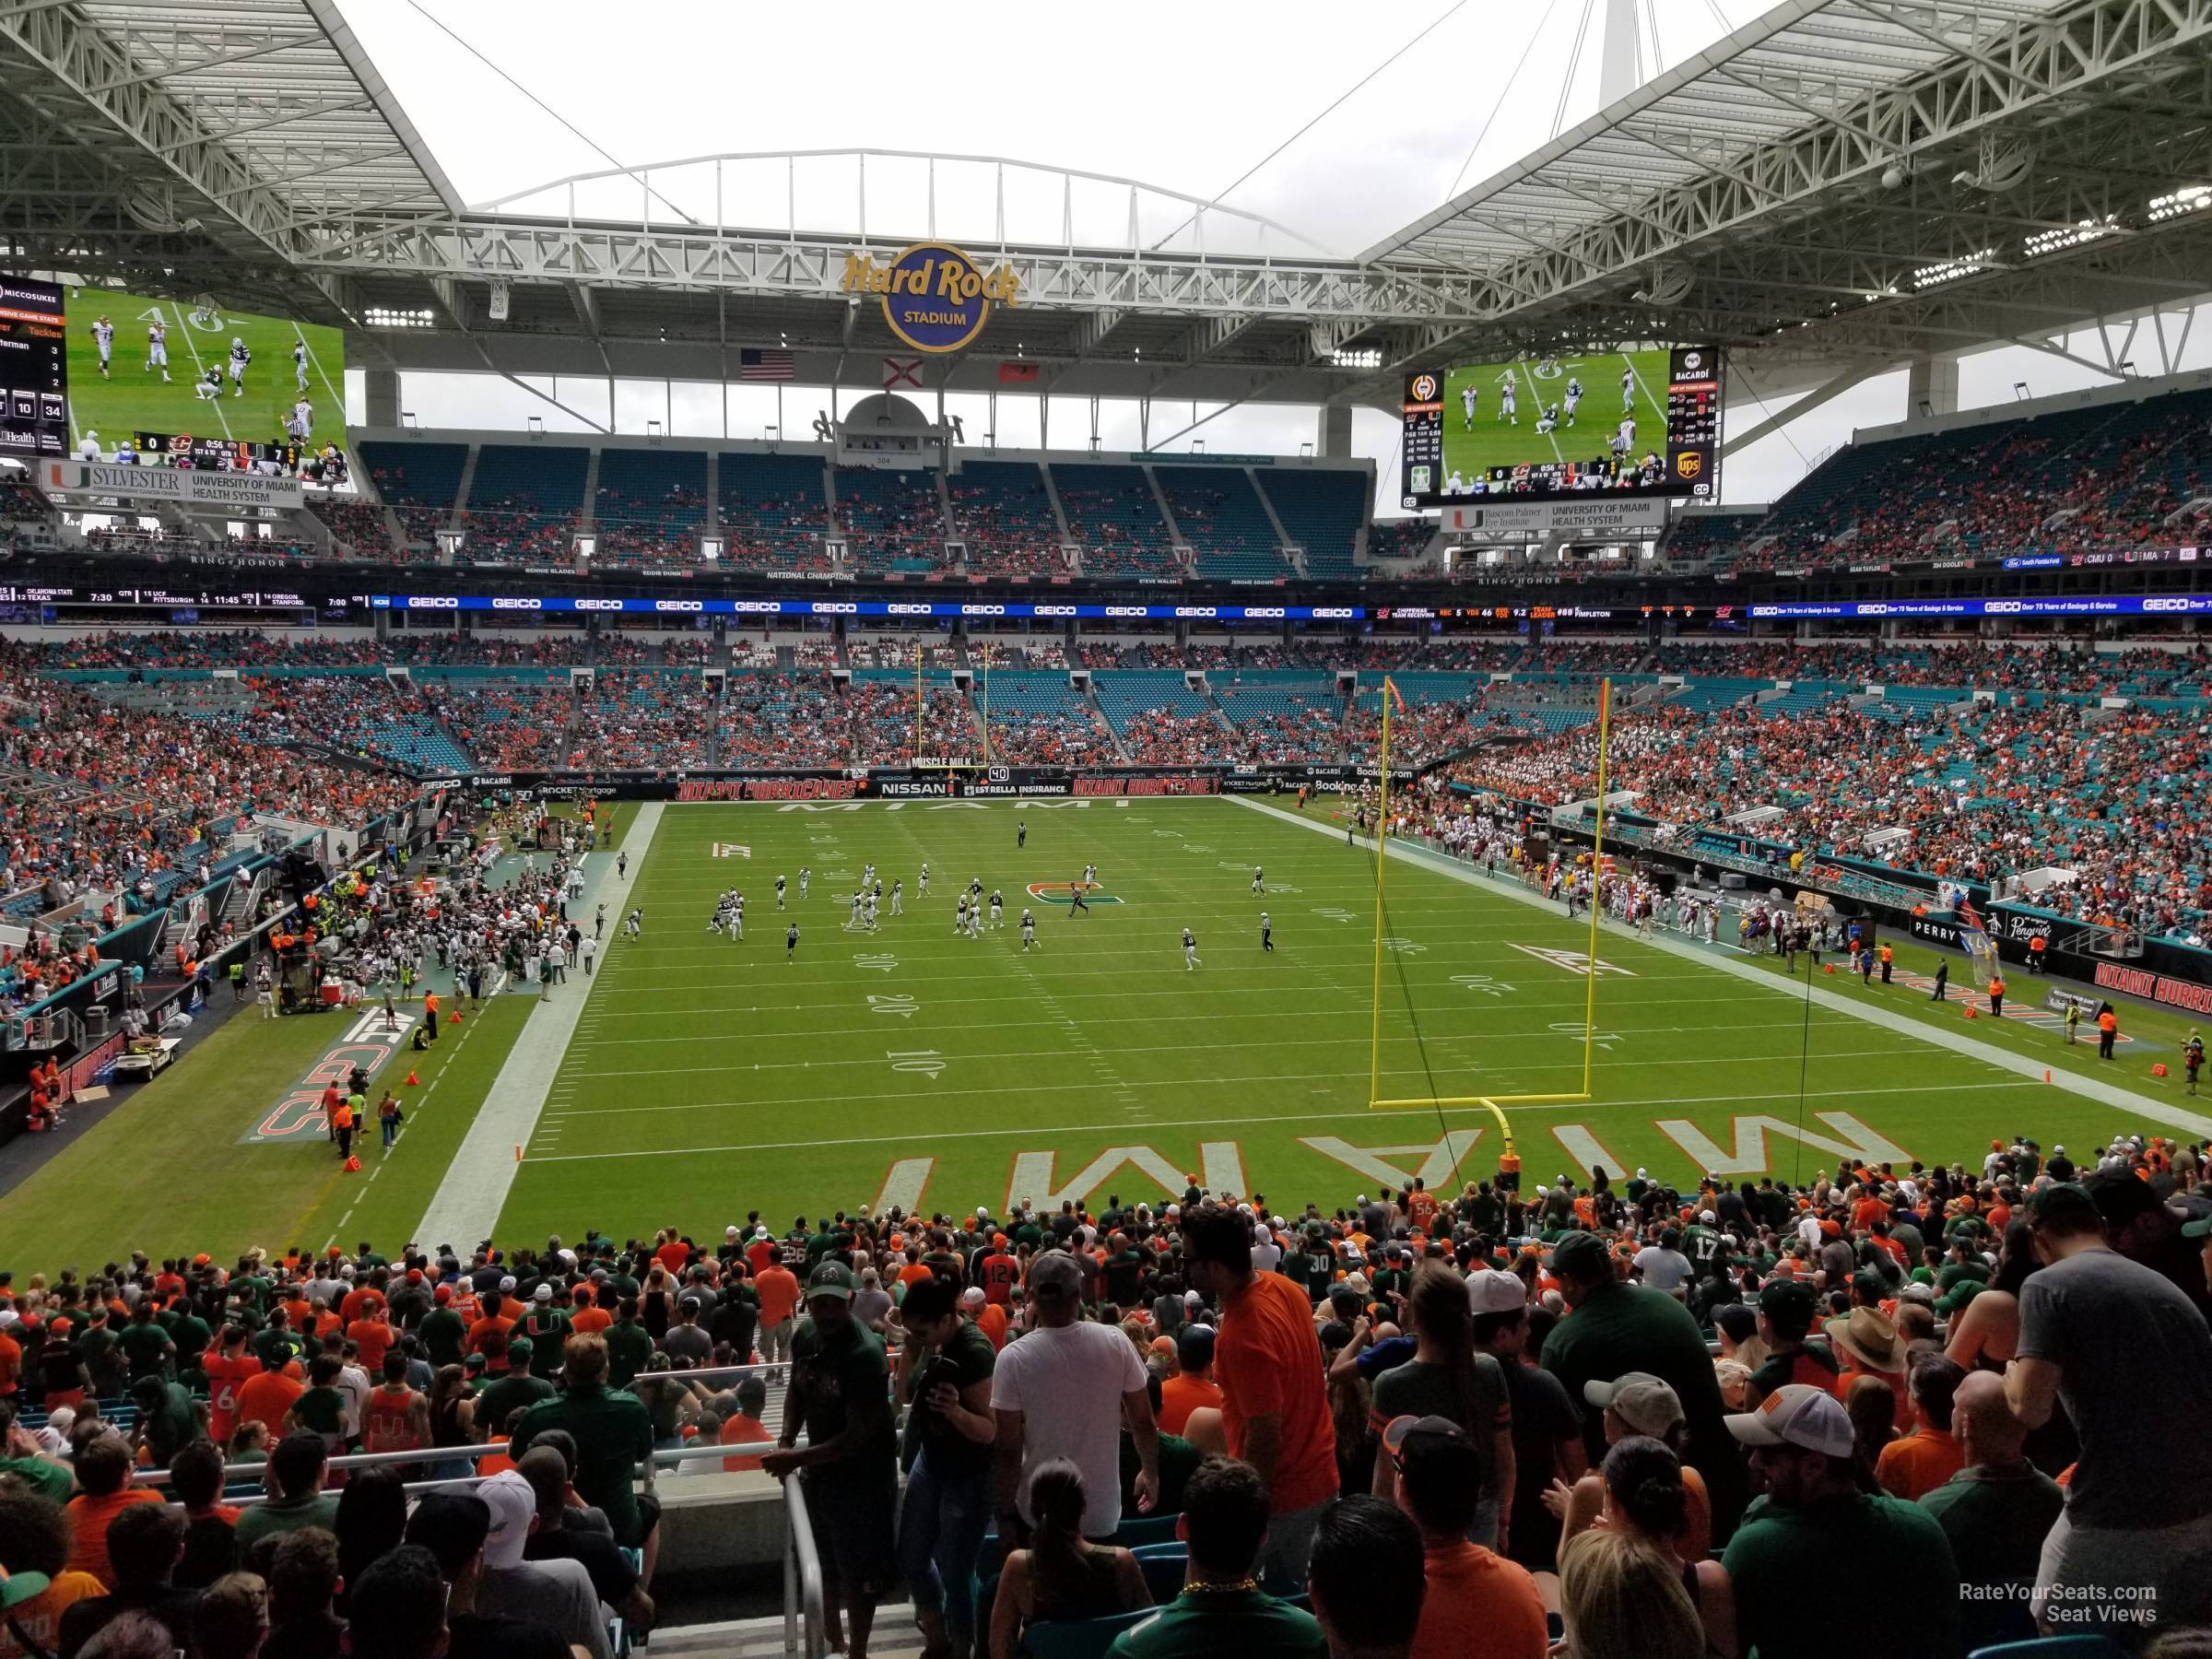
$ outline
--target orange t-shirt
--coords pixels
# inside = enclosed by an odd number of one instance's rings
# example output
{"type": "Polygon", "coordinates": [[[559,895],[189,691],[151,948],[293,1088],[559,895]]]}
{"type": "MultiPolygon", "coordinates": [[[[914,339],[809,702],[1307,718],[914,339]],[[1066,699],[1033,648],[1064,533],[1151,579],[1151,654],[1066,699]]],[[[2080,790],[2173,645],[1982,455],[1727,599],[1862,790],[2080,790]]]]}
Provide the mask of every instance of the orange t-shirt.
{"type": "Polygon", "coordinates": [[[107,1548],[107,1528],[123,1510],[139,1504],[163,1501],[158,1493],[147,1488],[125,1487],[120,1491],[100,1497],[80,1494],[69,1500],[65,1508],[73,1534],[73,1544],[67,1565],[72,1571],[88,1573],[112,1593],[116,1582],[107,1548]]]}
{"type": "Polygon", "coordinates": [[[1217,1337],[1216,1372],[1223,1395],[1224,1426],[1230,1456],[1244,1456],[1246,1424],[1252,1418],[1273,1415],[1279,1417],[1279,1450],[1270,1497],[1275,1514],[1289,1514],[1323,1501],[1338,1490],[1334,1426],[1325,1400],[1318,1338],[1307,1297],[1286,1277],[1271,1273],[1254,1275],[1244,1288],[1227,1299],[1217,1337]]]}
{"type": "Polygon", "coordinates": [[[1178,1372],[1163,1380],[1161,1385],[1161,1408],[1158,1415],[1158,1425],[1161,1432],[1181,1436],[1193,1411],[1201,1407],[1219,1407],[1222,1403],[1221,1389],[1212,1382],[1178,1372]]]}
{"type": "Polygon", "coordinates": [[[218,1448],[226,1451],[238,1423],[239,1393],[248,1380],[263,1373],[261,1361],[249,1353],[243,1353],[232,1358],[218,1353],[203,1359],[202,1367],[209,1383],[210,1437],[218,1448]]]}
{"type": "Polygon", "coordinates": [[[672,1241],[661,1246],[654,1253],[656,1258],[667,1270],[671,1277],[680,1275],[688,1259],[689,1253],[688,1247],[679,1241],[672,1241]]]}
{"type": "Polygon", "coordinates": [[[480,1351],[486,1335],[494,1332],[505,1336],[511,1333],[515,1323],[513,1319],[503,1316],[492,1316],[477,1321],[469,1329],[466,1339],[466,1350],[472,1352],[480,1351]]]}
{"type": "Polygon", "coordinates": [[[486,1453],[477,1458],[477,1471],[479,1477],[488,1478],[498,1474],[517,1468],[517,1462],[508,1454],[509,1441],[503,1439],[487,1442],[486,1453]]]}
{"type": "Polygon", "coordinates": [[[1411,1650],[1413,1659],[1470,1659],[1488,1653],[1542,1654],[1549,1645],[1543,1600],[1528,1570],[1480,1547],[1464,1541],[1425,1552],[1427,1587],[1411,1650]]]}
{"type": "Polygon", "coordinates": [[[80,1571],[65,1571],[54,1578],[46,1591],[7,1610],[7,1619],[0,1622],[0,1659],[26,1659],[26,1650],[9,1627],[12,1621],[36,1645],[49,1653],[59,1652],[59,1629],[63,1614],[76,1602],[107,1595],[108,1589],[98,1578],[80,1571]]]}
{"type": "MultiPolygon", "coordinates": [[[[724,1422],[719,1434],[719,1442],[724,1444],[763,1444],[773,1439],[759,1419],[737,1413],[724,1422]]],[[[760,1469],[761,1453],[748,1453],[724,1458],[723,1467],[725,1472],[737,1472],[760,1469]]]]}
{"type": "Polygon", "coordinates": [[[258,1421],[265,1426],[273,1441],[283,1439],[285,1417],[293,1404],[305,1391],[304,1384],[291,1376],[264,1371],[248,1379],[238,1392],[237,1413],[240,1421],[258,1421]]]}
{"type": "Polygon", "coordinates": [[[395,1339],[395,1334],[390,1325],[382,1321],[363,1318],[356,1320],[347,1327],[346,1334],[358,1347],[361,1366],[371,1376],[380,1375],[385,1353],[395,1339]]]}
{"type": "Polygon", "coordinates": [[[1890,1443],[1883,1449],[1877,1463],[1877,1480],[1886,1492],[1907,1501],[1914,1501],[1947,1482],[1963,1468],[1963,1451],[1952,1434],[1924,1424],[1917,1432],[1890,1443]]]}
{"type": "Polygon", "coordinates": [[[571,1334],[579,1335],[602,1332],[614,1323],[614,1315],[606,1309],[594,1305],[578,1308],[571,1321],[571,1334]]]}
{"type": "Polygon", "coordinates": [[[348,1292],[342,1300],[339,1310],[340,1318],[348,1324],[362,1318],[369,1307],[383,1308],[386,1304],[386,1300],[381,1291],[371,1286],[365,1286],[348,1292]]]}
{"type": "Polygon", "coordinates": [[[986,1303],[976,1320],[977,1326],[992,1343],[995,1349],[1003,1349],[1006,1342],[1009,1319],[1008,1309],[1005,1304],[986,1303]]]}
{"type": "Polygon", "coordinates": [[[19,1344],[4,1333],[0,1333],[0,1397],[16,1394],[21,1366],[21,1351],[19,1344]]]}
{"type": "Polygon", "coordinates": [[[759,1275],[756,1283],[760,1303],[759,1320],[762,1328],[771,1328],[791,1318],[799,1302],[799,1288],[796,1277],[787,1268],[775,1265],[759,1275]]]}

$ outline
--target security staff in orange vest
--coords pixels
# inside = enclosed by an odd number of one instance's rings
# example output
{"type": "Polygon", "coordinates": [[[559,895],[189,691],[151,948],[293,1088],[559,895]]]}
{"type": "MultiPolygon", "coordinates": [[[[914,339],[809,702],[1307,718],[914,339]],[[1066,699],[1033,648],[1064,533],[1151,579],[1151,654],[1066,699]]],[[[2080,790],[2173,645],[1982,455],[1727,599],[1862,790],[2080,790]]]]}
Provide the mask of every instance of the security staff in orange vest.
{"type": "Polygon", "coordinates": [[[2031,973],[2039,976],[2042,973],[2049,939],[2040,932],[2030,939],[2029,946],[2029,967],[2031,973]]]}
{"type": "Polygon", "coordinates": [[[2001,975],[1993,975],[1987,986],[1990,1012],[1993,1018],[2001,1018],[2002,1003],[2006,988],[2001,975]]]}
{"type": "Polygon", "coordinates": [[[2112,1060],[2118,1028],[2116,1014],[2111,1003],[2105,1003],[2096,1018],[2100,1035],[2099,1043],[2100,1059],[2112,1060]]]}
{"type": "Polygon", "coordinates": [[[1878,953],[1880,967],[1881,981],[1886,986],[1891,982],[1893,961],[1893,951],[1891,947],[1886,942],[1880,946],[1878,953]]]}

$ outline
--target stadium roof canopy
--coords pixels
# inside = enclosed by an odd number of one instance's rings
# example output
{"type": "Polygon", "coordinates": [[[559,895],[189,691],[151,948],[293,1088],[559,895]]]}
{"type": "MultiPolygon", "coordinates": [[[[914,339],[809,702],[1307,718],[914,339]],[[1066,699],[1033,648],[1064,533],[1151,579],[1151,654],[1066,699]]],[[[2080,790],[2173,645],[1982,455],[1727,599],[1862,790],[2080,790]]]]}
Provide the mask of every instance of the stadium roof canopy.
{"type": "Polygon", "coordinates": [[[2151,371],[2179,355],[2159,315],[2212,290],[2212,0],[1784,0],[1747,26],[1354,259],[1334,258],[1253,216],[1132,182],[999,159],[824,152],[698,158],[571,179],[493,204],[462,205],[329,0],[63,0],[0,10],[0,233],[17,265],[347,324],[353,361],[407,368],[714,380],[730,376],[738,347],[789,347],[801,383],[881,384],[880,356],[902,354],[876,307],[840,289],[846,257],[941,238],[1018,272],[1023,298],[945,372],[953,390],[992,390],[1000,360],[1025,357],[1055,394],[1390,403],[1400,369],[1488,354],[1633,340],[1719,340],[1763,391],[1838,383],[1910,359],[2015,339],[2062,354],[2065,331],[2097,320],[2149,318],[2132,350],[2090,365],[2118,377],[2124,354],[2151,371]],[[901,169],[911,182],[895,223],[868,209],[901,169]]]}

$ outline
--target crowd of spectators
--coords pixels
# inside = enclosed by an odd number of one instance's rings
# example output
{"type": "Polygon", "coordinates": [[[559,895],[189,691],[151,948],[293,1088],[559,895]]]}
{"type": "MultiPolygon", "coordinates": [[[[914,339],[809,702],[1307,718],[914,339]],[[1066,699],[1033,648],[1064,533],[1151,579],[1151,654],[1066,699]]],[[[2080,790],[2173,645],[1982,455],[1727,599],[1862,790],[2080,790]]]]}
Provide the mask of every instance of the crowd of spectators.
{"type": "Polygon", "coordinates": [[[1132,762],[1140,765],[1192,765],[1226,763],[1235,759],[1235,737],[1231,731],[1209,713],[1183,713],[1167,706],[1135,711],[1120,722],[1120,739],[1132,762]]]}
{"type": "Polygon", "coordinates": [[[2018,1135],[1972,1165],[1841,1161],[1804,1182],[1594,1170],[1524,1187],[1517,1155],[1441,1194],[1415,1180],[1326,1208],[1199,1190],[942,1214],[803,1214],[780,1234],[756,1212],[707,1243],[678,1230],[497,1250],[148,1258],[1,1279],[0,1566],[24,1584],[8,1605],[16,1650],[111,1654],[100,1633],[145,1615],[194,1659],[255,1653],[221,1643],[241,1570],[269,1580],[276,1651],[431,1657],[449,1630],[461,1652],[606,1651],[606,1618],[652,1627],[662,1504],[636,1480],[648,1455],[696,1445],[716,1465],[804,1483],[833,1650],[865,1653],[880,1605],[902,1580],[928,1652],[1006,1659],[1076,1625],[1118,1659],[1264,1649],[1312,1658],[1841,1659],[1865,1653],[1942,1659],[2050,1631],[2179,1659],[2212,1637],[2212,1204],[2201,1145],[2121,1135],[2074,1157],[2018,1135]],[[329,1456],[360,1447],[419,1454],[435,1488],[410,1501],[395,1470],[329,1472],[329,1456]],[[1807,1615],[1838,1571],[1883,1591],[1853,1617],[1807,1615]],[[260,1466],[259,1502],[233,1502],[224,1465],[260,1466]],[[1180,1548],[1126,1548],[1171,1524],[1180,1548]]]}
{"type": "Polygon", "coordinates": [[[308,499],[308,509],[330,530],[335,546],[341,551],[349,551],[364,558],[383,559],[397,558],[399,550],[393,546],[382,507],[371,502],[316,494],[308,499]]]}

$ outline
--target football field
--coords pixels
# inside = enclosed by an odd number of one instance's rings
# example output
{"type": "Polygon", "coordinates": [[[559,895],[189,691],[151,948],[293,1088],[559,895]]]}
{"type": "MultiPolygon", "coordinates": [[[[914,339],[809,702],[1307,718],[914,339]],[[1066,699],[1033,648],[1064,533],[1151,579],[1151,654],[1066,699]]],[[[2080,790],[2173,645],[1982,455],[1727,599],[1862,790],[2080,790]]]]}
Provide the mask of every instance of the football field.
{"type": "Polygon", "coordinates": [[[281,444],[288,440],[284,424],[298,396],[294,347],[304,342],[309,350],[307,396],[313,406],[312,438],[318,442],[343,441],[345,422],[343,336],[335,329],[226,310],[204,312],[189,301],[145,298],[99,288],[71,288],[67,296],[68,375],[72,442],[96,430],[105,454],[138,431],[281,444]],[[147,323],[157,317],[165,324],[169,381],[147,366],[147,323]],[[239,396],[234,396],[227,367],[232,338],[241,339],[252,355],[239,396]],[[114,327],[110,376],[102,379],[93,327],[103,313],[114,327]],[[225,368],[220,397],[200,398],[194,388],[204,370],[217,366],[225,368]]]}
{"type": "Polygon", "coordinates": [[[1465,365],[1446,373],[1442,398],[1443,472],[1447,480],[1455,473],[1471,482],[1493,466],[1604,459],[1624,413],[1636,423],[1631,459],[1665,445],[1669,350],[1658,348],[1558,359],[1524,359],[1508,364],[1465,365]],[[1537,425],[1547,407],[1559,409],[1556,430],[1539,434],[1537,425]],[[1569,382],[1578,382],[1583,393],[1571,418],[1566,408],[1569,382]],[[1509,375],[1515,393],[1513,420],[1504,418],[1503,396],[1509,375]],[[1476,394],[1471,417],[1465,396],[1470,390],[1476,394]],[[1624,372],[1632,380],[1624,394],[1624,372]]]}
{"type": "MultiPolygon", "coordinates": [[[[500,1238],[678,1225],[698,1237],[758,1209],[771,1221],[870,1203],[942,1211],[1104,1194],[1156,1199],[1196,1175],[1201,1185],[1329,1207],[1418,1174],[1434,1185],[1493,1173],[1501,1135],[1485,1109],[1370,1112],[1373,859],[1321,805],[1307,816],[1214,799],[668,807],[631,897],[645,911],[642,938],[611,943],[500,1218],[500,1238]],[[976,940],[955,935],[955,895],[973,879],[1006,895],[1006,925],[976,940]],[[846,898],[872,862],[885,886],[904,881],[904,913],[853,932],[846,898]],[[708,930],[716,894],[734,885],[747,897],[746,938],[735,943],[708,930]],[[1061,901],[1089,863],[1099,871],[1088,914],[1061,901]],[[1036,912],[1038,949],[1022,952],[1018,917],[1036,912]],[[790,879],[788,912],[774,909],[777,874],[790,879]],[[1262,950],[1261,912],[1273,919],[1275,950],[1262,950]],[[1184,965],[1185,926],[1203,966],[1184,965]]],[[[1806,1178],[1844,1154],[1899,1160],[1970,1158],[1994,1134],[2080,1145],[2147,1121],[2041,1080],[2040,1066],[2086,1061],[2045,1030],[1961,1024],[1957,1002],[1931,1008],[1924,992],[1825,976],[1820,990],[1862,1000],[1898,1030],[1830,1006],[1733,952],[1644,942],[1610,928],[1601,935],[1592,1100],[1510,1109],[1531,1181],[1595,1163],[1690,1179],[1706,1170],[1806,1178]],[[1959,1053],[1929,1040],[1961,1029],[1980,1040],[1959,1053]]],[[[1394,859],[1389,873],[1381,1049],[1383,1097],[1571,1093],[1582,1088],[1588,924],[1501,885],[1394,859]]],[[[2148,1082],[2148,1026],[2124,1065],[2099,1077],[2181,1104],[2173,1084],[2148,1082]]],[[[1934,958],[1900,948],[1900,967],[1934,958]]]]}

